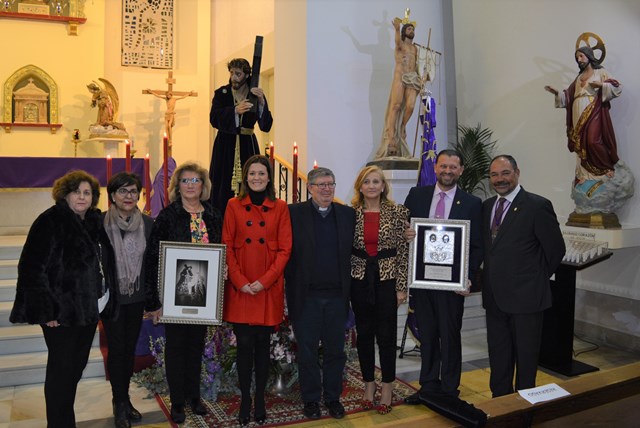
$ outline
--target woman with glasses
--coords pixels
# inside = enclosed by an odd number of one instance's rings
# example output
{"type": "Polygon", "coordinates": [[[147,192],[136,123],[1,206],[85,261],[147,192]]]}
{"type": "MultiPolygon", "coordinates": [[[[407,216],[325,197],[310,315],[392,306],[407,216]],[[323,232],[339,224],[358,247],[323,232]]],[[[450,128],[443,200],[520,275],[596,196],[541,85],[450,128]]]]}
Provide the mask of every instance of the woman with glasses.
{"type": "Polygon", "coordinates": [[[267,418],[264,395],[270,363],[270,337],[275,327],[282,322],[284,311],[284,270],[291,254],[292,236],[289,212],[286,202],[276,198],[269,158],[255,154],[248,159],[243,168],[239,195],[229,201],[224,217],[223,240],[227,247],[228,280],[225,285],[224,312],[223,317],[225,321],[232,323],[237,342],[237,367],[241,398],[238,420],[241,426],[246,426],[250,421],[252,372],[255,371],[254,420],[259,425],[263,425],[267,418]]]}
{"type": "Polygon", "coordinates": [[[365,383],[363,398],[363,408],[373,409],[376,390],[374,379],[375,341],[378,345],[382,378],[380,400],[376,408],[378,413],[386,414],[391,411],[392,392],[396,369],[395,365],[397,334],[397,307],[407,300],[408,251],[409,245],[404,237],[405,223],[409,217],[409,210],[402,205],[396,204],[388,198],[390,189],[382,170],[376,166],[367,166],[360,171],[354,184],[354,194],[352,205],[356,211],[356,224],[351,261],[351,303],[355,316],[357,336],[357,347],[362,376],[365,383]]]}
{"type": "MultiPolygon", "coordinates": [[[[221,243],[222,218],[219,211],[206,202],[209,198],[211,186],[207,170],[195,163],[188,162],[178,166],[171,178],[168,191],[170,204],[161,211],[155,221],[151,233],[148,256],[145,266],[147,287],[158,294],[159,241],[189,242],[194,243],[221,243]]],[[[165,352],[165,363],[171,403],[171,418],[177,425],[185,421],[185,404],[188,404],[195,414],[203,415],[208,412],[200,400],[200,380],[201,362],[207,325],[166,323],[165,328],[166,339],[165,352]]]]}
{"type": "Polygon", "coordinates": [[[96,178],[84,171],[72,171],[54,182],[52,193],[55,204],[39,215],[30,228],[19,262],[15,301],[10,317],[12,323],[40,324],[48,351],[44,392],[48,428],[67,428],[76,426],[74,407],[77,386],[87,362],[101,312],[103,317],[113,316],[117,297],[113,287],[115,271],[111,246],[103,228],[100,210],[96,208],[100,194],[100,185],[96,178]]]}
{"type": "Polygon", "coordinates": [[[107,367],[112,390],[114,419],[116,428],[129,428],[132,421],[139,421],[142,417],[139,411],[134,408],[129,397],[129,383],[133,372],[135,357],[135,350],[141,326],[144,310],[150,311],[154,317],[161,306],[156,293],[149,293],[145,287],[143,261],[154,220],[140,211],[138,207],[139,196],[142,185],[140,179],[136,174],[121,172],[111,177],[107,185],[107,189],[110,205],[108,210],[104,215],[104,227],[114,250],[117,274],[118,318],[111,320],[103,320],[108,346],[107,367]]]}

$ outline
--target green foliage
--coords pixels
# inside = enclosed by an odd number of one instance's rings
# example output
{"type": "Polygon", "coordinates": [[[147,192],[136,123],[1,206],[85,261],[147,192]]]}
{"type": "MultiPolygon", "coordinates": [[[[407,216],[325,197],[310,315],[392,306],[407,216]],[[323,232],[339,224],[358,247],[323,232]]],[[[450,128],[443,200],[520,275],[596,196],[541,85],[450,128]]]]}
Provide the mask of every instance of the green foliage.
{"type": "Polygon", "coordinates": [[[475,127],[468,127],[460,125],[458,128],[459,133],[458,140],[452,147],[463,155],[464,163],[464,171],[458,182],[458,186],[469,193],[475,194],[481,193],[485,196],[489,195],[488,183],[490,162],[494,155],[495,146],[498,141],[492,140],[493,131],[487,128],[482,128],[480,123],[475,127]]]}

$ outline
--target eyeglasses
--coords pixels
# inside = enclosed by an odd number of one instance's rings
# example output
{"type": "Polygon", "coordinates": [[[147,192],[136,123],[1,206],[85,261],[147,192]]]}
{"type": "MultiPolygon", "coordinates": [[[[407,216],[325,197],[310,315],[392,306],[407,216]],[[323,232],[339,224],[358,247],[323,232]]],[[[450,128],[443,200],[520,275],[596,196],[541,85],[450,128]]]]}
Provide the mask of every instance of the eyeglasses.
{"type": "Polygon", "coordinates": [[[311,186],[315,186],[320,189],[333,189],[336,187],[336,183],[310,183],[311,186]]]}
{"type": "Polygon", "coordinates": [[[192,178],[185,178],[178,180],[181,182],[179,183],[186,184],[192,183],[195,184],[200,183],[203,181],[199,178],[194,177],[192,178]]]}
{"type": "Polygon", "coordinates": [[[118,189],[117,190],[117,194],[123,197],[125,197],[128,195],[134,198],[138,196],[139,193],[137,189],[134,189],[128,190],[125,188],[120,188],[118,189]]]}

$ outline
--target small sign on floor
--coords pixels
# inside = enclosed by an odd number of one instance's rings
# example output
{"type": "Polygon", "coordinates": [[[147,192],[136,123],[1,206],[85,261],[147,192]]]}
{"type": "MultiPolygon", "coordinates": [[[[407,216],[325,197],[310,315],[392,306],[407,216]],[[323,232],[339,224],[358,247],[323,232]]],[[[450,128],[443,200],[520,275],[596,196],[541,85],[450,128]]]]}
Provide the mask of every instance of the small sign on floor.
{"type": "Polygon", "coordinates": [[[570,395],[570,393],[554,383],[527,389],[517,391],[523,398],[532,404],[547,401],[570,395]]]}

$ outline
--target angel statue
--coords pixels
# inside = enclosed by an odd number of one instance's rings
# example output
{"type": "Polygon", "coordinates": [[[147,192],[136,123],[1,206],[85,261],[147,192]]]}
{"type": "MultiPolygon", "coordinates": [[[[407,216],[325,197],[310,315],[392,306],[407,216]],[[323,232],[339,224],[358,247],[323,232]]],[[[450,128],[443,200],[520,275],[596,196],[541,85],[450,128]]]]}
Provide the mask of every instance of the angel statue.
{"type": "Polygon", "coordinates": [[[96,123],[92,124],[89,128],[91,137],[101,136],[126,137],[128,136],[123,124],[115,121],[118,113],[119,103],[119,99],[114,86],[107,80],[103,78],[97,79],[104,84],[103,88],[99,83],[94,81],[86,86],[92,94],[92,98],[91,107],[97,107],[98,111],[96,123]]]}

